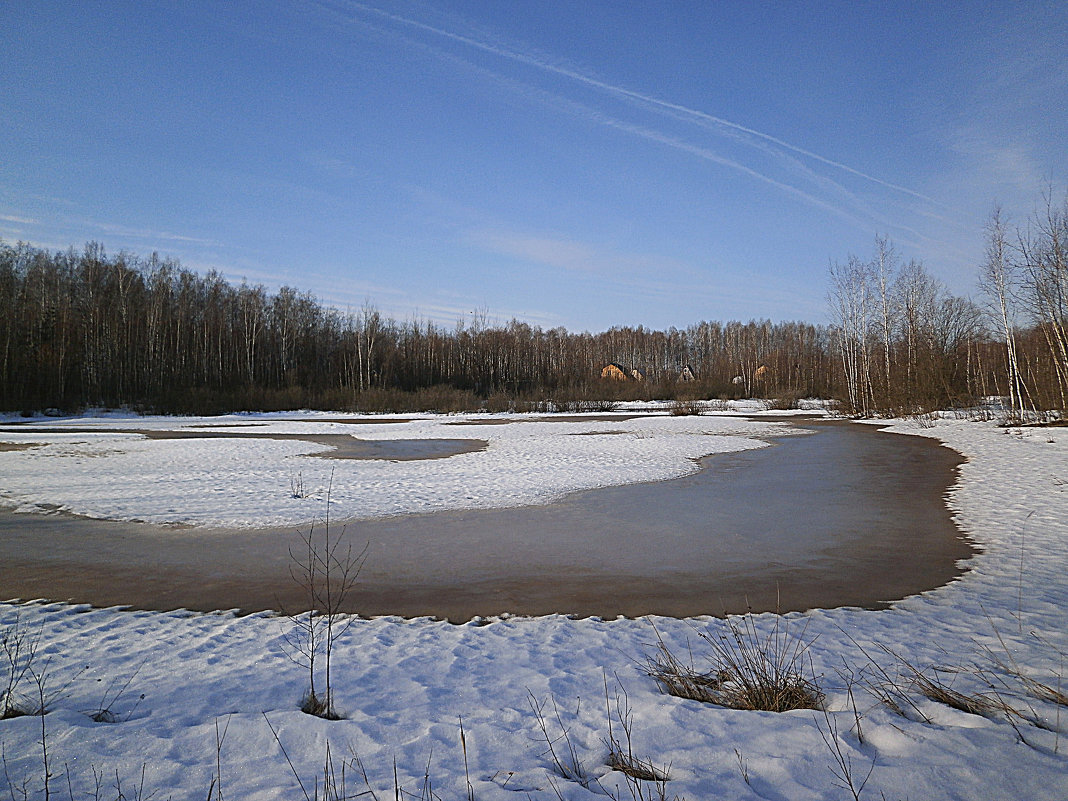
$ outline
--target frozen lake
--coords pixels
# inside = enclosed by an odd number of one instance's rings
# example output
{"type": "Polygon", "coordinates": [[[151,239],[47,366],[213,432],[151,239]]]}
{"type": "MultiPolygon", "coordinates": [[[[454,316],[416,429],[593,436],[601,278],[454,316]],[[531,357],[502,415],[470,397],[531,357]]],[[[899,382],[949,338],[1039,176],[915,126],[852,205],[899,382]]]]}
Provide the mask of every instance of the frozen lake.
{"type": "MultiPolygon", "coordinates": [[[[882,433],[873,427],[826,421],[796,421],[812,434],[771,437],[772,447],[704,457],[701,470],[681,478],[574,492],[550,504],[423,513],[347,522],[344,533],[358,549],[368,544],[368,560],[347,610],[365,614],[433,615],[459,620],[505,612],[530,615],[557,612],[603,616],[657,614],[684,616],[753,610],[788,610],[849,605],[872,607],[942,585],[957,576],[972,550],[958,533],[944,500],[962,460],[954,451],[923,438],[882,433]]],[[[302,598],[289,576],[289,548],[300,541],[293,526],[262,529],[173,528],[54,515],[32,515],[0,512],[0,589],[4,597],[40,597],[156,609],[298,609],[302,598]]]]}

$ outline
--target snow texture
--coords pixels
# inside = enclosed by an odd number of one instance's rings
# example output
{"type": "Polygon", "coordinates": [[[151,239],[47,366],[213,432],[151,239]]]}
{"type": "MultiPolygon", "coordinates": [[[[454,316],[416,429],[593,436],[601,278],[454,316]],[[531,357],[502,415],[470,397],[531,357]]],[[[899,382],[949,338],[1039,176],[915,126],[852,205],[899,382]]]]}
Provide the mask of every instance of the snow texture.
{"type": "MultiPolygon", "coordinates": [[[[667,799],[851,799],[835,774],[836,762],[819,730],[831,727],[858,783],[872,769],[862,799],[1063,799],[1068,797],[1068,710],[1030,696],[993,662],[1014,660],[1025,674],[1064,691],[1068,644],[1068,428],[1014,429],[948,418],[926,422],[895,421],[895,435],[935,437],[968,457],[948,500],[961,527],[981,549],[961,579],[876,612],[847,608],[752,618],[761,632],[784,625],[811,641],[812,668],[826,696],[827,712],[773,713],[731,710],[666,696],[640,667],[657,636],[684,658],[689,647],[702,668],[699,632],[723,633],[723,620],[520,618],[503,617],[455,625],[430,619],[357,619],[336,647],[334,685],[341,721],[327,722],[298,711],[307,675],[286,656],[282,640],[293,622],[266,614],[251,615],[135,612],[44,603],[0,606],[0,626],[41,633],[37,665],[55,694],[49,715],[0,721],[6,773],[0,783],[43,799],[42,719],[54,798],[68,798],[67,774],[77,799],[92,791],[94,770],[103,775],[99,798],[133,797],[142,775],[146,797],[204,800],[212,787],[231,799],[304,798],[288,760],[311,797],[322,796],[327,745],[336,765],[358,754],[379,799],[394,797],[394,767],[403,792],[418,794],[427,770],[438,798],[472,797],[480,801],[630,798],[623,776],[607,767],[605,684],[625,688],[633,714],[633,754],[668,770],[667,799]],[[864,687],[863,677],[878,668],[895,677],[902,667],[886,648],[962,693],[991,692],[983,677],[992,678],[1002,699],[1039,722],[968,714],[924,698],[903,678],[900,683],[909,701],[903,717],[878,702],[864,687]],[[591,781],[583,785],[560,776],[547,752],[529,699],[557,708],[568,738],[591,781]],[[98,709],[107,689],[131,683],[111,708],[121,722],[97,724],[86,713],[98,709]]],[[[660,418],[613,423],[519,423],[503,426],[444,428],[441,418],[349,432],[361,437],[466,436],[490,439],[487,452],[422,463],[338,465],[334,490],[355,485],[343,502],[356,514],[396,513],[393,497],[418,489],[411,502],[418,510],[545,501],[571,489],[678,475],[701,453],[750,446],[770,425],[737,418],[660,418]],[[611,429],[627,435],[568,436],[611,429]]],[[[188,442],[140,442],[135,436],[53,436],[45,449],[0,453],[5,498],[23,508],[41,502],[100,516],[251,525],[300,518],[306,511],[286,501],[289,473],[311,449],[289,442],[247,442],[226,450],[211,442],[191,456],[179,453],[188,442]],[[222,518],[204,496],[220,485],[236,496],[233,516],[222,518]],[[246,496],[259,484],[261,504],[246,496]]],[[[288,431],[328,426],[259,418],[288,431]]],[[[350,794],[367,789],[351,767],[346,774],[350,794]]],[[[42,436],[4,433],[3,441],[42,441],[42,436]]],[[[554,714],[547,722],[553,738],[562,732],[554,714]]],[[[129,428],[126,419],[95,423],[129,428]]]]}

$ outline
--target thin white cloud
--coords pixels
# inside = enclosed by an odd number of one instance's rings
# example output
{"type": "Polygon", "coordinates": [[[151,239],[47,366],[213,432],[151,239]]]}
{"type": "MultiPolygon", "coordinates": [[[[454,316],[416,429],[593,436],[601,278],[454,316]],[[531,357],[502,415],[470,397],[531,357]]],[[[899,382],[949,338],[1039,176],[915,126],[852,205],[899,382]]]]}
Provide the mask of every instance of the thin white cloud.
{"type": "Polygon", "coordinates": [[[321,302],[344,313],[354,312],[368,303],[386,317],[401,323],[432,323],[439,326],[452,327],[460,321],[470,323],[475,316],[484,317],[490,324],[499,325],[513,319],[521,319],[533,325],[554,326],[560,324],[557,315],[538,310],[501,307],[490,308],[475,295],[454,293],[441,290],[420,290],[419,295],[398,287],[379,287],[373,291],[363,292],[366,285],[347,291],[333,286],[317,296],[321,302]]]}
{"type": "Polygon", "coordinates": [[[89,220],[78,220],[79,224],[113,235],[138,239],[147,239],[170,242],[208,246],[218,246],[218,243],[211,240],[163,231],[133,228],[126,226],[112,223],[89,220]]]}
{"type": "Polygon", "coordinates": [[[597,272],[602,269],[600,256],[589,246],[566,240],[496,231],[479,231],[468,234],[467,242],[492,253],[569,271],[588,272],[597,272]]]}
{"type": "MultiPolygon", "coordinates": [[[[637,298],[652,307],[658,305],[677,306],[681,297],[691,306],[720,309],[749,303],[756,276],[740,284],[734,271],[721,271],[712,266],[695,267],[672,259],[623,253],[604,247],[569,239],[501,229],[480,229],[468,232],[465,242],[494,254],[573,273],[587,280],[585,287],[580,283],[573,292],[595,294],[601,298],[612,297],[616,304],[633,302],[637,298]]],[[[765,315],[781,319],[794,319],[798,313],[799,288],[768,283],[761,288],[761,302],[765,315]]]]}
{"type": "Polygon", "coordinates": [[[0,229],[0,239],[6,239],[10,245],[12,240],[18,240],[36,249],[48,252],[66,252],[71,246],[70,244],[52,240],[33,237],[21,237],[16,230],[14,237],[10,235],[7,232],[0,229]]]}
{"type": "Polygon", "coordinates": [[[8,223],[15,226],[24,225],[33,226],[39,229],[40,236],[54,239],[65,234],[70,241],[63,247],[68,247],[76,241],[85,241],[102,234],[114,237],[138,240],[148,240],[158,243],[220,247],[219,243],[212,240],[165,231],[138,228],[81,217],[74,217],[58,212],[52,218],[51,222],[46,224],[37,219],[21,215],[0,215],[0,223],[8,223]]]}
{"type": "Polygon", "coordinates": [[[22,225],[40,225],[39,221],[31,218],[13,215],[0,215],[0,221],[22,225]]]}
{"type": "Polygon", "coordinates": [[[358,2],[346,4],[351,8],[452,41],[546,72],[567,78],[615,97],[682,116],[704,126],[735,133],[778,147],[843,171],[858,178],[939,206],[944,205],[931,197],[909,188],[877,177],[838,161],[792,144],[777,137],[744,125],[646,93],[639,92],[601,80],[572,68],[553,63],[544,58],[496,43],[470,37],[358,2]]]}
{"type": "Polygon", "coordinates": [[[302,160],[311,167],[331,175],[347,178],[363,178],[367,177],[367,172],[348,161],[329,155],[321,151],[308,151],[301,155],[302,160]]]}
{"type": "MultiPolygon", "coordinates": [[[[470,320],[472,313],[479,311],[487,305],[474,294],[460,294],[438,288],[370,282],[361,276],[348,278],[334,274],[305,270],[296,275],[289,269],[275,267],[248,259],[227,260],[222,257],[209,256],[205,259],[181,259],[182,266],[202,274],[214,270],[236,285],[242,282],[264,286],[270,294],[284,286],[290,286],[309,293],[324,305],[345,314],[355,313],[367,303],[386,317],[399,322],[428,322],[450,328],[460,320],[470,320]]],[[[536,325],[559,325],[559,318],[545,311],[513,308],[494,308],[489,316],[490,321],[521,319],[536,325]]]]}
{"type": "Polygon", "coordinates": [[[973,168],[973,173],[983,176],[985,184],[1006,186],[1028,195],[1041,188],[1049,179],[1029,144],[1017,141],[1005,141],[991,132],[986,126],[974,125],[958,129],[953,137],[951,145],[955,151],[965,157],[973,168]]]}
{"type": "Polygon", "coordinates": [[[620,280],[627,275],[646,274],[651,271],[656,272],[686,270],[690,269],[676,260],[652,255],[624,253],[609,247],[580,242],[567,238],[501,229],[482,228],[468,231],[464,238],[465,243],[490,253],[565,271],[594,276],[611,276],[613,280],[620,280]]]}

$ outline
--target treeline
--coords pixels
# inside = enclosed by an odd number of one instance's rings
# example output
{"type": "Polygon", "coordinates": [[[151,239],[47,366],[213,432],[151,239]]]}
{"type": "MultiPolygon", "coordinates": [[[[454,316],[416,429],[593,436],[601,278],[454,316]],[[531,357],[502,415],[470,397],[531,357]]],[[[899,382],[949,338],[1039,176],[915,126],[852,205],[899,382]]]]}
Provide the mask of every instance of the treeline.
{"type": "Polygon", "coordinates": [[[849,410],[858,415],[915,413],[922,410],[967,405],[976,397],[1001,394],[1003,362],[997,349],[991,347],[983,309],[970,300],[954,296],[916,260],[900,264],[888,239],[877,236],[874,256],[867,261],[851,254],[845,263],[831,263],[829,294],[836,352],[840,360],[841,398],[849,410]]]}
{"type": "MultiPolygon", "coordinates": [[[[146,411],[184,413],[311,408],[368,411],[440,410],[573,409],[597,400],[774,397],[787,406],[800,397],[835,398],[855,414],[913,413],[927,409],[968,405],[985,396],[1012,396],[1033,409],[1064,409],[1067,373],[1065,360],[1063,262],[1034,236],[1004,260],[1003,305],[988,291],[986,308],[952,295],[917,262],[899,263],[889,242],[878,238],[874,258],[831,265],[832,324],[711,322],[665,331],[625,326],[594,334],[542,328],[518,321],[493,326],[477,318],[448,328],[427,321],[386,319],[370,304],[346,314],[288,286],[272,294],[261,286],[233,285],[214,272],[196,274],[173,260],[122,253],[110,257],[98,243],[60,253],[0,242],[0,407],[8,411],[127,406],[146,411]],[[642,380],[602,378],[609,363],[640,374],[642,380]],[[1020,300],[1033,284],[1038,299],[1024,310],[1020,300]],[[1062,281],[1060,300],[1046,278],[1051,275],[1062,281]],[[1008,336],[1001,331],[998,310],[1004,307],[1008,336]],[[1029,328],[1014,323],[1028,309],[1029,328]]],[[[1050,231],[1062,232],[1064,217],[1051,214],[1050,231]]]]}
{"type": "Polygon", "coordinates": [[[152,411],[187,412],[308,407],[363,410],[398,410],[402,408],[507,408],[532,404],[565,408],[583,399],[735,397],[746,395],[831,396],[837,385],[829,329],[803,323],[703,323],[684,329],[615,328],[596,334],[544,329],[514,320],[506,325],[488,325],[480,318],[448,328],[424,321],[399,322],[384,317],[370,305],[346,314],[288,286],[269,294],[262,286],[232,285],[214,271],[200,276],[171,259],[107,253],[95,242],[80,251],[50,252],[26,245],[0,244],[0,404],[8,410],[130,405],[152,411]],[[612,362],[640,372],[644,380],[602,380],[602,369],[612,362]],[[679,381],[686,367],[697,380],[679,381]]]}
{"type": "Polygon", "coordinates": [[[1047,195],[1044,213],[1036,214],[1025,228],[1011,232],[996,207],[987,226],[986,258],[980,272],[980,284],[987,299],[990,316],[1003,344],[1005,355],[1007,390],[1011,417],[1024,417],[1028,412],[1052,409],[1068,412],[1068,195],[1060,208],[1055,207],[1047,195]],[[1021,316],[1033,324],[1029,331],[1019,332],[1015,323],[1021,316]]]}
{"type": "Polygon", "coordinates": [[[900,262],[887,238],[876,238],[873,258],[866,261],[855,256],[831,265],[829,294],[837,353],[841,361],[842,400],[858,415],[907,413],[969,404],[971,398],[995,396],[1008,399],[1010,419],[1068,408],[1068,200],[1058,209],[1047,196],[1045,211],[1026,225],[1011,232],[996,209],[987,228],[986,256],[979,268],[981,305],[952,294],[917,261],[900,262]]]}

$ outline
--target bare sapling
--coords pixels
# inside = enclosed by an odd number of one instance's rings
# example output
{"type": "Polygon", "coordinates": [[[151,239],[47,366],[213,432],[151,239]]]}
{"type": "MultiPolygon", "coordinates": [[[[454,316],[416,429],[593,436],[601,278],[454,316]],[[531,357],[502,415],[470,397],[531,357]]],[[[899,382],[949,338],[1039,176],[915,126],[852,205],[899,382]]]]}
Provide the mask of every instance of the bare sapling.
{"type": "Polygon", "coordinates": [[[553,714],[559,734],[553,734],[546,712],[541,702],[528,689],[528,702],[536,719],[541,738],[546,744],[544,755],[550,759],[555,770],[560,777],[578,784],[587,789],[596,783],[596,778],[588,774],[578,755],[570,736],[570,728],[564,724],[561,713],[554,698],[551,699],[553,714]]]}
{"type": "Polygon", "coordinates": [[[50,781],[53,776],[51,772],[46,725],[45,677],[43,672],[40,674],[30,671],[36,686],[39,705],[39,711],[41,738],[40,743],[42,754],[43,793],[45,801],[50,801],[50,781]]]}
{"type": "Polygon", "coordinates": [[[28,631],[17,612],[14,622],[6,626],[0,633],[0,649],[2,653],[3,680],[0,684],[0,720],[30,714],[36,714],[38,710],[32,697],[25,698],[20,695],[20,686],[34,675],[34,666],[42,635],[42,630],[28,631]]]}
{"type": "MultiPolygon", "coordinates": [[[[608,724],[608,737],[604,741],[609,750],[607,766],[624,775],[626,787],[633,801],[656,801],[666,798],[666,783],[670,780],[669,767],[658,768],[649,760],[635,756],[633,745],[633,715],[628,694],[617,676],[614,696],[610,696],[606,674],[604,680],[606,712],[608,724]]],[[[614,795],[609,790],[609,795],[618,800],[622,794],[617,787],[614,795]]]]}
{"type": "Polygon", "coordinates": [[[145,694],[141,693],[123,718],[114,710],[146,662],[144,660],[121,684],[118,679],[111,681],[106,687],[96,708],[85,712],[94,722],[103,723],[114,723],[128,721],[141,702],[145,699],[145,694]]]}
{"type": "MultiPolygon", "coordinates": [[[[836,779],[836,786],[849,792],[854,801],[860,801],[861,794],[865,788],[875,768],[876,760],[874,755],[862,778],[854,762],[852,755],[847,751],[840,735],[835,719],[825,707],[822,711],[823,722],[814,714],[814,721],[818,731],[833,760],[830,770],[836,779]]],[[[858,742],[862,743],[858,730],[858,742]]]]}
{"type": "Polygon", "coordinates": [[[300,706],[305,713],[332,720],[341,719],[334,706],[332,677],[335,644],[354,622],[355,617],[343,615],[342,611],[357,581],[367,555],[368,545],[356,552],[345,535],[346,529],[331,531],[330,508],[333,475],[326,496],[326,511],[321,528],[312,524],[306,532],[300,532],[300,547],[296,550],[290,548],[290,575],[303,591],[307,608],[305,612],[287,615],[294,626],[286,633],[287,655],[306,670],[308,675],[308,690],[300,706]]]}
{"type": "Polygon", "coordinates": [[[298,471],[297,476],[290,476],[290,497],[297,499],[306,499],[308,496],[303,480],[302,473],[298,471]]]}

